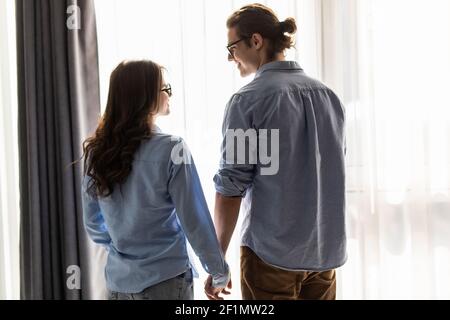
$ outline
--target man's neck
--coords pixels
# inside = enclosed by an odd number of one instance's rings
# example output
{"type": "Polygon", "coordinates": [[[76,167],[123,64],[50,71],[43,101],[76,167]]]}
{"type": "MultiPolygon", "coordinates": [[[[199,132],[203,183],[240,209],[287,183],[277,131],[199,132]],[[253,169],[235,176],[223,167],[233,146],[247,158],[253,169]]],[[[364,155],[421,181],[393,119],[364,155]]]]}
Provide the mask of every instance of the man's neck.
{"type": "Polygon", "coordinates": [[[284,53],[277,53],[272,59],[268,59],[265,57],[262,59],[257,69],[257,70],[264,65],[268,63],[279,61],[285,61],[285,58],[284,53]]]}

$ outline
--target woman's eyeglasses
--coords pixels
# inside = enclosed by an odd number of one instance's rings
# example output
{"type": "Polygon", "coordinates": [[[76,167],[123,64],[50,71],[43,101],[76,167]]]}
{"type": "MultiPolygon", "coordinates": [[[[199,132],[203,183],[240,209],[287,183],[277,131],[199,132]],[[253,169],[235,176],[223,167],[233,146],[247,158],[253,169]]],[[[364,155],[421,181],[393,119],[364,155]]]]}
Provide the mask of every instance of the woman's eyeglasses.
{"type": "Polygon", "coordinates": [[[170,98],[172,95],[172,89],[170,84],[168,84],[165,86],[166,87],[160,90],[163,91],[167,93],[170,98]]]}

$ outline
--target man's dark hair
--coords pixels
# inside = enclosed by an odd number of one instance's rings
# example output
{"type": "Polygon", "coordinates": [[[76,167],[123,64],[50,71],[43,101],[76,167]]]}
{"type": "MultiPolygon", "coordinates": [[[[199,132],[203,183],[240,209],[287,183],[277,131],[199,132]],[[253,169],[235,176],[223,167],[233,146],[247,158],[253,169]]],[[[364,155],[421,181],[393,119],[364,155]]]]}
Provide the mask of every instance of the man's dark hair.
{"type": "Polygon", "coordinates": [[[284,21],[280,22],[273,10],[261,4],[255,3],[256,4],[247,5],[236,11],[227,19],[227,28],[236,28],[237,33],[240,38],[245,38],[248,46],[250,46],[250,39],[254,33],[258,33],[264,38],[270,40],[270,45],[267,53],[270,60],[276,53],[280,53],[294,46],[294,35],[297,30],[296,22],[294,18],[288,18],[284,21]]]}

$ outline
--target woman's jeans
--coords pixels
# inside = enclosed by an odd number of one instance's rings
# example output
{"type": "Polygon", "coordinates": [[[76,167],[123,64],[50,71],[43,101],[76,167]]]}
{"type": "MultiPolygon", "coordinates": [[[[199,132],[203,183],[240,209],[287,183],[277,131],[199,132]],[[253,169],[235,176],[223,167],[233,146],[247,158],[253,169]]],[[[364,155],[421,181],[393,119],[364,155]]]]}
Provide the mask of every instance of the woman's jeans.
{"type": "Polygon", "coordinates": [[[108,298],[110,300],[193,300],[193,276],[190,268],[188,271],[174,278],[162,282],[147,288],[139,293],[124,293],[109,291],[108,298]]]}

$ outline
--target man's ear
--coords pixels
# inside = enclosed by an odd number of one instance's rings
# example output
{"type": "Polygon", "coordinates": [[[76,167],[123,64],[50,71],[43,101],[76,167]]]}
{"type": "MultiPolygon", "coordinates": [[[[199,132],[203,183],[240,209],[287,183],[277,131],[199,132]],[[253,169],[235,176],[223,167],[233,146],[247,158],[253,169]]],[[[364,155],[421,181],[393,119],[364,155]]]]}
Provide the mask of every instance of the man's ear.
{"type": "Polygon", "coordinates": [[[251,41],[251,45],[257,49],[257,50],[261,49],[264,44],[264,38],[258,33],[256,33],[252,35],[251,41]]]}

